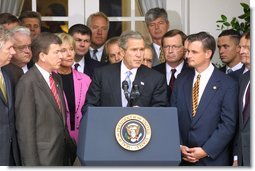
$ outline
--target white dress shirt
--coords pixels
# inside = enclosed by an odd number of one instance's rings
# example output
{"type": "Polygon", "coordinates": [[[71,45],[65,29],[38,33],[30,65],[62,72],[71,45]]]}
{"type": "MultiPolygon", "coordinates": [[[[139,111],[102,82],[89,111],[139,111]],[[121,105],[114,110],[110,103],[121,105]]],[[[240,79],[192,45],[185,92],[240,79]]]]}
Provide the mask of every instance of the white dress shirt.
{"type": "Polygon", "coordinates": [[[124,91],[122,88],[122,82],[126,79],[127,73],[126,75],[127,71],[131,71],[133,73],[130,76],[131,82],[131,86],[135,78],[137,71],[138,68],[134,68],[130,70],[127,68],[123,62],[122,60],[121,65],[121,83],[120,81],[121,93],[122,103],[122,107],[126,107],[128,103],[127,99],[125,98],[124,91]]]}

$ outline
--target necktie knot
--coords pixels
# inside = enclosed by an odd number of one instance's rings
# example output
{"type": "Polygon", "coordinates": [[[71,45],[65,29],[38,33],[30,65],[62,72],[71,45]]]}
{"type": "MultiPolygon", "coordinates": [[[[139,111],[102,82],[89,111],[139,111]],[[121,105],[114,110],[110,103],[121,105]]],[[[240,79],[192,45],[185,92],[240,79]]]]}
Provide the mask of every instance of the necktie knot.
{"type": "Polygon", "coordinates": [[[78,63],[77,62],[74,66],[74,69],[78,71],[78,67],[81,65],[78,63]]]}
{"type": "Polygon", "coordinates": [[[96,55],[98,51],[99,50],[95,49],[93,50],[93,54],[92,58],[95,60],[97,60],[97,55],[96,55]]]}
{"type": "Polygon", "coordinates": [[[234,71],[230,68],[228,69],[227,70],[227,74],[229,74],[233,72],[234,71]]]}

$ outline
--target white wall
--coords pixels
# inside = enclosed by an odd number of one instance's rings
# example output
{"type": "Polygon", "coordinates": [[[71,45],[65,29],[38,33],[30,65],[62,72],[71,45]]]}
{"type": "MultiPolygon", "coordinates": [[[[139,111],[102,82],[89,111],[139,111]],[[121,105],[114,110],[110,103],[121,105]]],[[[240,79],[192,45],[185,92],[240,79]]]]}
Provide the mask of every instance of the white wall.
{"type": "MultiPolygon", "coordinates": [[[[242,2],[249,4],[249,0],[167,0],[167,6],[168,14],[171,15],[171,13],[175,16],[180,16],[182,21],[178,21],[179,19],[178,17],[174,17],[170,16],[170,22],[173,22],[171,29],[175,28],[183,30],[186,34],[190,34],[195,33],[202,31],[206,31],[210,33],[217,39],[218,36],[221,32],[217,30],[216,21],[220,19],[220,15],[222,14],[226,15],[229,19],[236,17],[243,13],[242,8],[240,4],[242,2]]],[[[220,62],[219,55],[217,50],[212,61],[215,62],[220,62]]]]}

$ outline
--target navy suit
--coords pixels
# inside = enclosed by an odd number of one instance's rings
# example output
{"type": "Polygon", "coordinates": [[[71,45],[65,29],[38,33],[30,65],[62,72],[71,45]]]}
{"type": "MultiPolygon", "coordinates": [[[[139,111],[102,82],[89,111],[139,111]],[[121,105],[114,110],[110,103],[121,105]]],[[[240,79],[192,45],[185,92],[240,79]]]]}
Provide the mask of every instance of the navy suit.
{"type": "Polygon", "coordinates": [[[209,156],[201,159],[194,164],[183,161],[182,160],[181,165],[200,165],[217,166],[232,165],[232,158],[230,152],[230,143],[235,133],[237,121],[237,100],[238,86],[235,81],[214,67],[214,71],[209,79],[199,103],[195,117],[192,119],[192,90],[195,71],[193,70],[186,72],[180,77],[177,78],[171,99],[171,106],[177,107],[181,142],[181,145],[184,145],[190,148],[195,147],[201,147],[209,156]]]}
{"type": "MultiPolygon", "coordinates": [[[[235,71],[228,74],[228,75],[238,82],[241,75],[242,75],[245,68],[245,66],[244,64],[241,68],[235,71]]],[[[226,65],[224,66],[220,68],[219,68],[222,72],[226,73],[226,65]]]]}
{"type": "Polygon", "coordinates": [[[245,94],[246,88],[250,80],[250,70],[241,76],[240,79],[239,86],[240,84],[239,93],[239,125],[235,141],[234,146],[234,155],[237,155],[238,157],[238,165],[241,166],[250,166],[250,142],[250,103],[248,104],[246,112],[247,116],[248,116],[246,120],[244,122],[243,113],[243,98],[245,94]]]}
{"type": "Polygon", "coordinates": [[[10,79],[8,77],[3,67],[2,69],[2,73],[4,78],[6,90],[6,93],[8,101],[7,103],[5,102],[4,97],[1,90],[0,91],[0,139],[1,137],[0,144],[0,166],[16,165],[20,165],[20,158],[18,146],[17,141],[15,124],[14,105],[14,94],[10,79]],[[10,158],[12,158],[11,162],[10,163],[10,158]]]}
{"type": "MultiPolygon", "coordinates": [[[[120,73],[121,69],[121,62],[118,63],[104,66],[96,69],[91,83],[86,96],[86,101],[83,107],[83,115],[86,111],[88,106],[122,106],[121,93],[122,90],[121,87],[120,73]]],[[[134,82],[139,86],[140,95],[137,99],[135,105],[143,107],[156,106],[167,106],[166,83],[164,76],[156,71],[152,70],[142,64],[138,69],[135,78],[134,82]]]]}
{"type": "MultiPolygon", "coordinates": [[[[105,51],[105,50],[104,48],[100,62],[101,64],[106,65],[104,64],[109,64],[109,61],[105,51]]],[[[95,59],[92,59],[92,58],[89,51],[86,55],[87,59],[88,57],[93,60],[95,59]]]]}

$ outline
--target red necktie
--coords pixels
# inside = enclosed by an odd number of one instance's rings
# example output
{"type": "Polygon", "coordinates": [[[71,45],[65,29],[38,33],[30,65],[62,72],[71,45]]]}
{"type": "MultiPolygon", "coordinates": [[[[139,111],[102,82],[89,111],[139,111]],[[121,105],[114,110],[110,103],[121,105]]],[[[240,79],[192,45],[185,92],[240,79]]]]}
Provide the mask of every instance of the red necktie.
{"type": "Polygon", "coordinates": [[[56,101],[60,110],[61,110],[61,106],[59,96],[57,92],[57,91],[54,79],[53,78],[51,74],[49,79],[50,81],[50,87],[56,101]]]}

